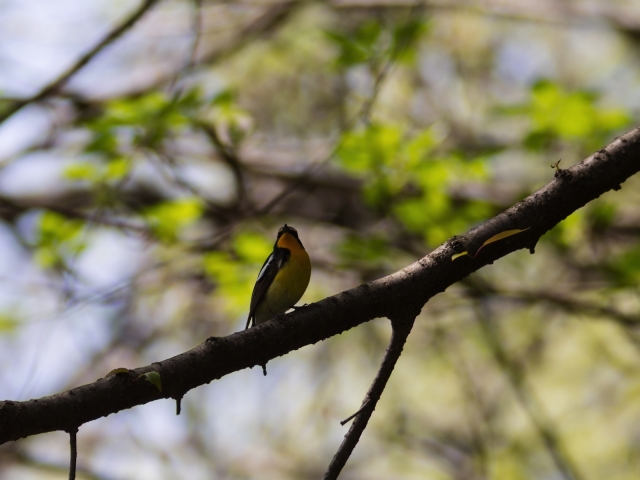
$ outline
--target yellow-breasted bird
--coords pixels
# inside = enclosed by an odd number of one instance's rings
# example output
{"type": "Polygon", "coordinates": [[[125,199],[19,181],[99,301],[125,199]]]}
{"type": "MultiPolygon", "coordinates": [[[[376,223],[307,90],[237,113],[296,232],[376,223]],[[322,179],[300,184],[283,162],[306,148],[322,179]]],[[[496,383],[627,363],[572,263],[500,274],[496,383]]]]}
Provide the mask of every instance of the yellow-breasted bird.
{"type": "MultiPolygon", "coordinates": [[[[273,251],[265,261],[258,275],[251,299],[250,309],[245,329],[263,323],[288,310],[298,302],[304,293],[309,283],[311,272],[311,266],[310,259],[300,240],[296,229],[285,224],[279,229],[273,251]]],[[[263,372],[266,376],[266,365],[262,365],[263,372]]]]}

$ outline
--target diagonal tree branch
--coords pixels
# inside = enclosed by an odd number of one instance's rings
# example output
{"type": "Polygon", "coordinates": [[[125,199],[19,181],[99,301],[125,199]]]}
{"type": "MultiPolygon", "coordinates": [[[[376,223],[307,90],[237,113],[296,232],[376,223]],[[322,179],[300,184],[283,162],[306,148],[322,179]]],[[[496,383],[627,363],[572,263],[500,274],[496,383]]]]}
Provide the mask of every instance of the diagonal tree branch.
{"type": "Polygon", "coordinates": [[[43,88],[37,93],[27,98],[13,101],[0,112],[0,124],[8,118],[27,105],[40,101],[55,93],[68,82],[70,78],[87,64],[106,47],[112,43],[128,30],[152,7],[160,0],[144,0],[140,6],[128,17],[107,34],[99,43],[81,57],[70,67],[54,80],[43,88]]]}
{"type": "Polygon", "coordinates": [[[322,480],[336,480],[358,442],[369,420],[403,350],[404,346],[413,326],[417,312],[404,314],[392,320],[392,333],[389,345],[377,374],[362,403],[360,410],[354,414],[355,419],[324,475],[322,480]]]}
{"type": "MultiPolygon", "coordinates": [[[[186,69],[181,65],[176,66],[176,70],[160,75],[142,87],[121,93],[125,98],[134,98],[159,88],[175,79],[177,75],[184,75],[218,63],[238,53],[248,45],[252,44],[256,39],[265,38],[275,34],[278,30],[291,16],[299,8],[305,4],[296,0],[284,0],[266,4],[259,16],[238,30],[228,42],[207,52],[199,46],[195,56],[186,69]]],[[[109,96],[92,100],[82,98],[81,101],[98,102],[106,101],[114,97],[109,96]]]]}
{"type": "Polygon", "coordinates": [[[92,420],[129,408],[163,398],[180,398],[189,390],[239,370],[263,364],[274,358],[338,334],[377,317],[398,318],[403,312],[420,310],[429,299],[470,274],[512,252],[525,248],[533,252],[539,238],[573,212],[609,190],[619,190],[623,182],[640,170],[640,127],[637,127],[570,169],[558,171],[549,183],[509,209],[459,237],[454,237],[428,255],[396,273],[338,294],[251,329],[220,338],[212,337],[193,349],[177,356],[125,373],[109,376],[92,383],[58,394],[34,400],[17,402],[7,401],[0,402],[0,444],[35,434],[59,430],[68,431],[92,420]],[[475,253],[486,240],[499,233],[521,228],[522,232],[486,246],[476,258],[464,256],[452,261],[452,256],[463,251],[475,253]],[[162,392],[139,375],[152,371],[158,372],[162,380],[162,392]]]}

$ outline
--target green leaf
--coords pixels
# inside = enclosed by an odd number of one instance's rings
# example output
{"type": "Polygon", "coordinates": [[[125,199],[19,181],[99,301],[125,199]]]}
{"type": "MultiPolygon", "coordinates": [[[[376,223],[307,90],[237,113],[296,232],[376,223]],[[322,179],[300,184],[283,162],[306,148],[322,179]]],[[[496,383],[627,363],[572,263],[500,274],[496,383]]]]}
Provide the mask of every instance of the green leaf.
{"type": "Polygon", "coordinates": [[[203,206],[201,202],[198,198],[185,198],[172,201],[167,201],[150,208],[146,211],[145,216],[151,227],[160,240],[171,243],[176,240],[183,229],[193,224],[201,217],[203,210],[203,206]]]}
{"type": "Polygon", "coordinates": [[[85,225],[84,221],[78,220],[71,220],[57,213],[49,211],[45,211],[41,215],[37,226],[34,255],[37,262],[44,268],[50,268],[64,264],[67,257],[78,254],[84,250],[85,244],[81,235],[85,225]]]}
{"type": "Polygon", "coordinates": [[[414,137],[404,145],[405,153],[408,159],[408,168],[414,168],[421,164],[439,143],[435,137],[431,129],[427,129],[414,137]]]}
{"type": "Polygon", "coordinates": [[[581,142],[589,150],[598,148],[607,135],[630,124],[632,119],[630,115],[624,110],[619,108],[602,108],[597,105],[598,95],[593,92],[584,90],[580,91],[568,92],[556,83],[545,80],[536,83],[531,89],[531,100],[528,106],[519,110],[531,118],[533,127],[525,139],[525,146],[530,149],[537,150],[548,148],[555,139],[573,142],[581,142]]]}
{"type": "Polygon", "coordinates": [[[597,124],[603,129],[607,131],[612,131],[624,128],[632,123],[633,119],[630,114],[626,110],[619,108],[614,108],[597,111],[597,124]]]}
{"type": "Polygon", "coordinates": [[[339,67],[348,67],[366,62],[369,58],[369,53],[365,47],[340,32],[334,31],[326,31],[324,35],[329,39],[338,47],[339,54],[335,64],[339,67]]]}
{"type": "Polygon", "coordinates": [[[371,47],[375,44],[379,37],[382,30],[380,23],[374,19],[370,19],[364,23],[357,29],[355,37],[356,42],[363,47],[371,47]]]}
{"type": "Polygon", "coordinates": [[[531,227],[528,227],[524,229],[513,229],[501,232],[493,236],[488,239],[480,246],[476,252],[473,257],[475,258],[480,252],[484,247],[490,244],[520,233],[529,229],[531,227]]]}
{"type": "Polygon", "coordinates": [[[571,214],[550,231],[550,232],[542,238],[551,242],[562,251],[565,251],[574,248],[583,243],[587,230],[585,223],[586,213],[584,210],[578,210],[571,214]]]}
{"type": "Polygon", "coordinates": [[[125,177],[130,172],[131,166],[130,161],[126,158],[115,158],[108,162],[104,175],[105,179],[118,181],[125,177]]]}
{"type": "Polygon", "coordinates": [[[74,181],[91,181],[95,180],[98,176],[98,168],[94,164],[87,162],[80,162],[67,166],[63,173],[64,178],[74,181]]]}
{"type": "Polygon", "coordinates": [[[233,240],[233,247],[239,258],[247,262],[256,263],[264,262],[271,252],[273,248],[271,241],[267,239],[262,235],[250,232],[244,232],[235,236],[233,240]]]}
{"type": "Polygon", "coordinates": [[[609,269],[609,274],[615,284],[620,287],[625,287],[630,286],[636,289],[640,281],[640,244],[637,244],[614,258],[609,269]]]}
{"type": "Polygon", "coordinates": [[[416,232],[423,232],[430,221],[426,215],[424,202],[422,198],[414,199],[405,200],[396,204],[394,208],[394,213],[409,231],[416,232]]]}
{"type": "Polygon", "coordinates": [[[142,375],[143,376],[161,392],[162,392],[162,386],[160,374],[158,372],[152,371],[153,372],[148,372],[142,375]]]}
{"type": "Polygon", "coordinates": [[[394,163],[394,157],[398,155],[401,144],[402,134],[400,128],[394,126],[374,124],[363,130],[354,132],[348,132],[344,135],[337,152],[337,157],[341,165],[347,170],[356,173],[363,173],[378,169],[385,165],[390,165],[394,163]]]}
{"type": "Polygon", "coordinates": [[[421,18],[414,18],[394,29],[391,48],[391,55],[402,61],[409,62],[415,60],[415,47],[420,38],[428,31],[429,24],[421,18]]]}
{"type": "Polygon", "coordinates": [[[103,126],[98,123],[92,128],[93,132],[92,138],[84,149],[88,153],[95,153],[107,155],[113,155],[117,154],[118,146],[118,142],[115,135],[112,131],[103,129],[103,126]]]}
{"type": "Polygon", "coordinates": [[[236,96],[235,92],[229,89],[224,89],[215,95],[212,99],[211,104],[218,107],[229,106],[235,103],[236,96]]]}
{"type": "Polygon", "coordinates": [[[260,269],[262,265],[272,250],[272,241],[255,232],[242,232],[235,235],[231,242],[233,249],[233,253],[219,252],[211,252],[203,257],[203,267],[205,272],[216,284],[215,294],[222,302],[223,308],[230,318],[247,313],[253,288],[260,269]]]}
{"type": "Polygon", "coordinates": [[[19,319],[14,316],[7,313],[0,313],[0,332],[4,333],[8,333],[15,330],[19,323],[19,319]]]}
{"type": "Polygon", "coordinates": [[[63,174],[64,178],[73,181],[88,181],[94,183],[105,183],[122,180],[130,171],[130,161],[126,158],[118,157],[110,160],[105,164],[98,164],[90,162],[80,162],[70,165],[65,169],[63,174]]]}

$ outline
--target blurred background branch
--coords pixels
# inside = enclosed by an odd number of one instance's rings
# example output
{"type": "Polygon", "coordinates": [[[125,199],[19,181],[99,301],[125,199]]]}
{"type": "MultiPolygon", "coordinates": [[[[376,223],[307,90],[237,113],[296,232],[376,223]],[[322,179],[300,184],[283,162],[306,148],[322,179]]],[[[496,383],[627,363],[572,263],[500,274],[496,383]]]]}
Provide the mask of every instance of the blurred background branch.
{"type": "MultiPolygon", "coordinates": [[[[13,0],[0,4],[0,118],[0,365],[0,398],[26,400],[89,383],[118,367],[134,368],[187,350],[210,336],[223,336],[240,329],[258,269],[272,247],[274,233],[284,222],[296,226],[315,266],[311,285],[302,303],[308,303],[396,271],[451,237],[485,221],[546,183],[557,160],[564,169],[601,148],[640,119],[638,43],[640,12],[636,1],[387,1],[275,2],[169,0],[137,3],[13,0]]],[[[568,217],[540,240],[533,257],[518,252],[440,294],[419,317],[387,390],[341,478],[513,479],[558,476],[558,469],[486,341],[475,311],[478,301],[489,306],[499,348],[525,373],[565,458],[574,459],[584,478],[635,478],[639,465],[637,393],[640,385],[637,321],[640,315],[640,189],[635,178],[568,217]]],[[[353,413],[376,370],[391,331],[385,321],[372,323],[275,361],[266,383],[257,372],[244,371],[189,393],[178,418],[173,404],[155,403],[88,424],[79,433],[79,476],[101,478],[321,478],[344,432],[338,422],[353,413]]],[[[1,446],[0,479],[67,478],[68,441],[49,433],[19,442],[20,456],[1,446]],[[37,465],[65,466],[54,471],[37,465]]]]}
{"type": "Polygon", "coordinates": [[[139,8],[137,9],[121,23],[119,24],[111,31],[94,47],[81,57],[71,66],[54,80],[48,84],[36,94],[25,99],[13,100],[0,113],[0,123],[18,111],[31,103],[42,101],[52,94],[56,94],[70,79],[74,75],[109,45],[116,40],[128,30],[135,25],[138,20],[152,7],[159,1],[157,0],[143,0],[139,8]]]}

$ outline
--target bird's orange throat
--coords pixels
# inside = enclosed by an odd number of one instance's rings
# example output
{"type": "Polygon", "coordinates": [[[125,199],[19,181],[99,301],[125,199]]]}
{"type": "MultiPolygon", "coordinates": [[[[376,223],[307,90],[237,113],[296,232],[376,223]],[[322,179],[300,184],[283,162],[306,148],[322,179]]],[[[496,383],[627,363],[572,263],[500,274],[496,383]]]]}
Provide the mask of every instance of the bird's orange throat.
{"type": "Polygon", "coordinates": [[[301,244],[292,234],[288,233],[283,233],[280,237],[277,242],[277,246],[281,248],[285,248],[291,251],[292,253],[300,249],[304,250],[301,244]]]}

